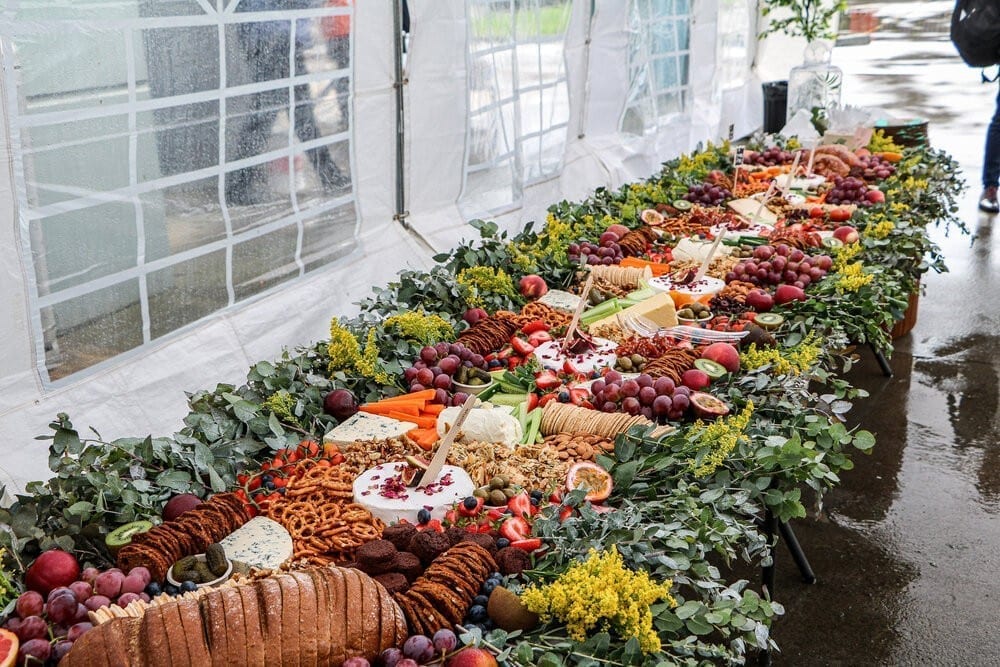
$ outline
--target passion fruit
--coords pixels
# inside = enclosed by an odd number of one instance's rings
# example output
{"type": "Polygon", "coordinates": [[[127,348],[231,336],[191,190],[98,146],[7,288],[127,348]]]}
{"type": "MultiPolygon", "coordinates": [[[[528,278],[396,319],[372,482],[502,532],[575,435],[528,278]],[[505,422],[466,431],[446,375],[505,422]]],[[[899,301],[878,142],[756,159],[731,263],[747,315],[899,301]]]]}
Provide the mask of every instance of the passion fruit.
{"type": "Polygon", "coordinates": [[[497,586],[490,595],[487,607],[488,616],[497,626],[508,632],[512,632],[516,630],[531,630],[539,624],[539,617],[525,606],[517,595],[502,586],[497,586]]]}
{"type": "Polygon", "coordinates": [[[599,465],[589,461],[580,461],[571,466],[567,474],[566,487],[569,492],[583,487],[586,491],[585,499],[593,503],[600,502],[608,498],[613,488],[612,478],[609,472],[599,465]]]}
{"type": "Polygon", "coordinates": [[[689,400],[697,416],[701,418],[713,419],[727,415],[730,411],[729,406],[721,400],[707,393],[695,391],[691,393],[689,400]]]}

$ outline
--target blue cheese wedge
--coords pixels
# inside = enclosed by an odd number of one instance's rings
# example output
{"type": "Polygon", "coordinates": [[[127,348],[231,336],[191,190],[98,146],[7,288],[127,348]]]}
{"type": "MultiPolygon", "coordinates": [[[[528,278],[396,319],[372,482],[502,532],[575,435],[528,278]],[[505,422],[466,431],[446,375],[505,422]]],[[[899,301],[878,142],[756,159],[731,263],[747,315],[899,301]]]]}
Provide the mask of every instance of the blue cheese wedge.
{"type": "Polygon", "coordinates": [[[359,412],[340,424],[325,435],[323,442],[341,444],[346,444],[358,441],[383,440],[402,437],[405,433],[416,428],[416,424],[402,421],[382,416],[359,412]]]}
{"type": "Polygon", "coordinates": [[[282,525],[266,517],[255,517],[219,542],[228,559],[242,562],[256,568],[265,569],[277,569],[293,556],[293,544],[291,535],[282,525]]]}
{"type": "Polygon", "coordinates": [[[579,296],[560,290],[549,290],[545,295],[538,299],[538,302],[557,310],[573,313],[576,309],[580,300],[579,296]]]}

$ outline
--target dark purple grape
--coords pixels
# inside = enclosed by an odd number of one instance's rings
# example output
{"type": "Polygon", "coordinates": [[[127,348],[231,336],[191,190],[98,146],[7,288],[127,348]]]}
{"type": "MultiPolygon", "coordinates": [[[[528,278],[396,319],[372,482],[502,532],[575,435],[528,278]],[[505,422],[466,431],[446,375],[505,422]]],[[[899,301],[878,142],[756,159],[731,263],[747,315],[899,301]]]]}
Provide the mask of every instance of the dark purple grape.
{"type": "Polygon", "coordinates": [[[415,635],[408,638],[404,644],[403,649],[403,655],[416,661],[419,663],[428,662],[434,657],[434,648],[432,640],[423,635],[415,635]]]}

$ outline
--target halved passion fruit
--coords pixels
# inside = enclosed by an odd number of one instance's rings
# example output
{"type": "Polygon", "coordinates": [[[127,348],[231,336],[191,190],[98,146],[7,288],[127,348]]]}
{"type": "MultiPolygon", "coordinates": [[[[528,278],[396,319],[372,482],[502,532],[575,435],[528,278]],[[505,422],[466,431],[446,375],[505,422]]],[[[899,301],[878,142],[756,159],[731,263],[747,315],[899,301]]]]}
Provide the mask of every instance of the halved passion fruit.
{"type": "Polygon", "coordinates": [[[704,392],[692,392],[689,399],[696,415],[701,418],[714,419],[729,414],[730,410],[728,405],[716,397],[704,392]]]}
{"type": "Polygon", "coordinates": [[[843,247],[844,243],[839,239],[833,236],[823,237],[822,244],[825,248],[835,249],[838,248],[843,247]]]}
{"type": "Polygon", "coordinates": [[[719,379],[728,373],[727,369],[719,363],[713,360],[705,358],[700,358],[695,360],[694,367],[706,373],[711,379],[719,379]]]}
{"type": "Polygon", "coordinates": [[[654,209],[646,209],[641,212],[640,217],[641,220],[648,225],[653,225],[653,226],[662,224],[664,220],[664,216],[654,209]]]}
{"type": "Polygon", "coordinates": [[[612,478],[609,472],[599,465],[588,461],[582,461],[571,466],[567,474],[566,488],[569,492],[582,487],[586,492],[585,499],[591,502],[600,502],[608,498],[613,488],[612,478]]]}

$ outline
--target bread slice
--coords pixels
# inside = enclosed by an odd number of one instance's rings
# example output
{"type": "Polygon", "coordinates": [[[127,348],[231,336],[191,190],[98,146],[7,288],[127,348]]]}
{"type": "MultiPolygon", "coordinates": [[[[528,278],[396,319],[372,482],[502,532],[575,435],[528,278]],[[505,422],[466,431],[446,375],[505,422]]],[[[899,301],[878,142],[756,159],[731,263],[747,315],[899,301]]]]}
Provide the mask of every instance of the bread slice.
{"type": "Polygon", "coordinates": [[[267,660],[267,654],[264,636],[264,621],[260,607],[256,588],[248,585],[241,585],[236,588],[240,595],[243,609],[243,615],[246,631],[246,637],[247,667],[265,667],[267,660]]]}
{"type": "Polygon", "coordinates": [[[328,625],[330,629],[331,643],[331,663],[338,666],[347,659],[347,626],[346,619],[351,611],[348,606],[346,582],[343,574],[344,570],[334,567],[326,567],[319,570],[320,575],[327,580],[330,597],[328,625]]]}
{"type": "Polygon", "coordinates": [[[274,577],[268,577],[255,582],[254,586],[258,594],[258,604],[263,613],[264,626],[263,631],[266,645],[271,659],[278,658],[283,654],[284,632],[298,631],[294,628],[283,629],[282,624],[281,596],[280,587],[274,577]]]}
{"type": "Polygon", "coordinates": [[[170,649],[173,665],[193,665],[189,652],[179,608],[179,601],[175,600],[158,606],[162,614],[162,620],[170,649]]]}
{"type": "Polygon", "coordinates": [[[83,635],[76,641],[68,654],[58,664],[69,667],[107,667],[109,663],[106,645],[108,643],[109,627],[115,621],[109,621],[94,628],[83,635]]]}
{"type": "Polygon", "coordinates": [[[315,642],[317,650],[317,665],[332,665],[331,625],[330,621],[331,613],[331,596],[328,581],[322,574],[320,568],[310,568],[304,572],[311,579],[316,596],[315,642]]]}
{"type": "Polygon", "coordinates": [[[228,652],[228,636],[226,620],[221,591],[216,589],[208,592],[200,598],[203,616],[206,620],[207,635],[212,667],[226,667],[228,652]]]}
{"type": "MultiPolygon", "coordinates": [[[[162,608],[164,604],[158,604],[147,609],[143,616],[139,632],[139,640],[143,647],[141,664],[147,667],[170,667],[175,664],[171,638],[166,629],[162,608]]],[[[180,660],[178,651],[176,659],[180,660]]]]}
{"type": "Polygon", "coordinates": [[[246,630],[240,593],[233,587],[223,587],[217,590],[221,592],[228,634],[227,641],[227,667],[245,667],[247,662],[246,639],[246,630]]]}
{"type": "Polygon", "coordinates": [[[372,584],[377,596],[378,602],[379,652],[385,649],[396,645],[396,620],[394,614],[395,601],[391,597],[383,586],[373,579],[372,584]]]}
{"type": "Polygon", "coordinates": [[[281,618],[284,632],[281,656],[281,666],[286,667],[301,667],[301,656],[300,641],[303,637],[303,630],[300,626],[299,608],[300,606],[298,585],[294,578],[286,574],[282,574],[275,577],[281,590],[281,618]]]}
{"type": "Polygon", "coordinates": [[[299,589],[300,667],[318,667],[317,633],[318,615],[317,592],[312,580],[306,573],[299,571],[290,571],[290,575],[295,581],[299,589]]]}
{"type": "Polygon", "coordinates": [[[363,598],[361,578],[362,574],[358,570],[351,568],[341,570],[345,581],[347,594],[346,615],[346,637],[347,641],[346,650],[347,657],[363,656],[365,643],[364,637],[365,627],[362,615],[363,607],[363,598]]]}
{"type": "Polygon", "coordinates": [[[197,598],[179,600],[178,607],[192,665],[211,665],[211,656],[209,650],[207,636],[207,625],[201,614],[201,604],[197,598]]]}
{"type": "Polygon", "coordinates": [[[358,574],[361,586],[361,604],[360,613],[363,630],[362,635],[362,656],[376,656],[380,654],[382,642],[381,633],[381,593],[384,589],[367,574],[358,574]]]}

